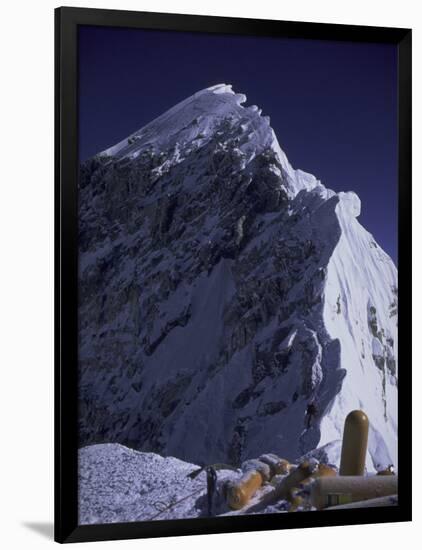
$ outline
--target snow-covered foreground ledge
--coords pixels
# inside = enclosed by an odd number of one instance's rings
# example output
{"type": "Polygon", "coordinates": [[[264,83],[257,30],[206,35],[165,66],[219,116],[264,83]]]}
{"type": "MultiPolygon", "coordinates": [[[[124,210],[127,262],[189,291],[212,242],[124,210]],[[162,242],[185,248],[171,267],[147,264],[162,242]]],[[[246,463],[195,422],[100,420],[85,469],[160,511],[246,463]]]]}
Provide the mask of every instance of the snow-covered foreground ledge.
{"type": "MultiPolygon", "coordinates": [[[[139,452],[118,444],[99,444],[85,447],[79,450],[79,524],[88,524],[173,519],[196,517],[204,514],[206,509],[206,474],[203,472],[194,479],[186,477],[199,466],[170,457],[165,458],[153,453],[139,452]],[[178,504],[167,510],[163,510],[177,501],[178,504]]],[[[237,476],[234,472],[219,471],[219,477],[237,476]]]]}

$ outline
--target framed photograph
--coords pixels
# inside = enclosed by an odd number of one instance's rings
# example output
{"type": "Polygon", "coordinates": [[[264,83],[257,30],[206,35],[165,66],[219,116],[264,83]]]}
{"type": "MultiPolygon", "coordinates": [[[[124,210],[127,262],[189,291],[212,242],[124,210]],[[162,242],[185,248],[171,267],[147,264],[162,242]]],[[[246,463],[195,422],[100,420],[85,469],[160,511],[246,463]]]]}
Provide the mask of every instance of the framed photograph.
{"type": "Polygon", "coordinates": [[[411,519],[411,37],[410,29],[368,27],[72,8],[55,11],[56,113],[56,272],[55,537],[58,542],[70,542],[367,523],[407,521],[411,519]]]}

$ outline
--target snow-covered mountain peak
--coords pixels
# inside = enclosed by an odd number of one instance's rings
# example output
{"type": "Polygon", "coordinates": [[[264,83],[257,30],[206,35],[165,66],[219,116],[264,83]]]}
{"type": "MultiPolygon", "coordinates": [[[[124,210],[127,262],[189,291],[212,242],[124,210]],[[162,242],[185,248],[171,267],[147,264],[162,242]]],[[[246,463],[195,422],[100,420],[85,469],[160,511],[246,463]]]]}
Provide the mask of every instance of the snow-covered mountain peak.
{"type": "Polygon", "coordinates": [[[341,440],[344,418],[350,410],[362,408],[369,414],[371,429],[368,467],[396,462],[397,336],[397,271],[393,263],[359,222],[360,200],[354,192],[335,194],[310,174],[292,168],[268,121],[256,106],[245,107],[246,96],[234,92],[230,85],[219,84],[185,99],[122,142],[82,164],[80,172],[79,228],[80,324],[80,379],[81,443],[117,441],[136,448],[169,454],[198,463],[227,462],[237,464],[244,459],[272,451],[292,459],[321,445],[341,440]]]}
{"type": "Polygon", "coordinates": [[[245,109],[241,106],[246,100],[246,95],[233,93],[231,85],[220,84],[201,90],[177,104],[145,126],[120,142],[102,153],[115,157],[134,156],[140,148],[145,146],[168,147],[176,143],[181,144],[195,140],[203,140],[210,136],[218,123],[227,117],[239,119],[245,116],[244,111],[253,114],[258,112],[254,109],[245,109]]]}
{"type": "Polygon", "coordinates": [[[291,197],[295,196],[299,190],[312,188],[319,184],[315,177],[302,171],[293,170],[274,133],[268,116],[262,116],[262,110],[255,105],[243,106],[247,99],[245,94],[234,92],[230,84],[218,84],[197,92],[168,110],[150,123],[115,145],[102,152],[101,155],[117,158],[136,158],[145,148],[173,153],[173,162],[181,162],[193,149],[202,147],[212,139],[222,142],[229,136],[232,141],[236,139],[236,149],[245,156],[245,165],[265,151],[270,149],[274,152],[285,175],[286,190],[291,197]]]}

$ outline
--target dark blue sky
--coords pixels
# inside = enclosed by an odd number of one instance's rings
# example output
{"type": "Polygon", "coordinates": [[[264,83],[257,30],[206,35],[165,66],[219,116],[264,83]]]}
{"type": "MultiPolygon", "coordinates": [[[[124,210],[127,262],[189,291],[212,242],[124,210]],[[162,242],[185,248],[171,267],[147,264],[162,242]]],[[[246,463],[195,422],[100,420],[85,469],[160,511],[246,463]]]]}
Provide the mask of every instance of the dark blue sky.
{"type": "Polygon", "coordinates": [[[232,84],[235,91],[245,93],[248,104],[257,104],[270,119],[281,146],[293,166],[312,173],[327,186],[337,191],[353,190],[361,197],[362,205],[361,221],[397,264],[397,134],[396,47],[392,45],[219,35],[95,27],[79,27],[79,45],[80,159],[84,160],[124,138],[184,98],[203,88],[223,82],[232,84]]]}

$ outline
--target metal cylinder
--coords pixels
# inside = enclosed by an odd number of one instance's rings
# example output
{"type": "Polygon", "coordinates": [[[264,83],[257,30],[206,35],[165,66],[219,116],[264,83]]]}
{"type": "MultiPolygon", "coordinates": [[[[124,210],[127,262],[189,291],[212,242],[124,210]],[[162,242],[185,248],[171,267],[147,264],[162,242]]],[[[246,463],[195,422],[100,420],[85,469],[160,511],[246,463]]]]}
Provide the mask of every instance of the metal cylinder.
{"type": "Polygon", "coordinates": [[[324,510],[350,509],[363,508],[377,507],[394,506],[398,506],[398,499],[397,495],[390,495],[362,501],[354,502],[347,504],[339,505],[327,508],[324,510]]]}
{"type": "Polygon", "coordinates": [[[315,466],[306,461],[299,465],[296,469],[293,470],[285,477],[281,481],[274,489],[272,493],[268,493],[268,499],[272,498],[273,501],[284,499],[290,499],[293,490],[299,488],[302,482],[311,476],[315,466]]]}
{"type": "Polygon", "coordinates": [[[343,436],[340,467],[340,476],[362,476],[365,471],[365,466],[368,438],[369,421],[367,416],[362,410],[354,410],[347,415],[345,422],[343,436]]]}
{"type": "Polygon", "coordinates": [[[275,468],[275,475],[286,475],[292,470],[292,466],[289,461],[285,460],[286,459],[281,459],[278,463],[275,468]]]}
{"type": "Polygon", "coordinates": [[[290,503],[289,512],[295,512],[297,511],[299,507],[303,505],[303,498],[295,493],[293,495],[293,492],[290,499],[290,503]]]}
{"type": "Polygon", "coordinates": [[[323,477],[330,477],[337,476],[337,471],[332,467],[322,463],[319,463],[316,467],[310,476],[306,478],[300,483],[300,487],[304,487],[313,483],[316,478],[323,477]]]}
{"type": "Polygon", "coordinates": [[[314,507],[319,509],[372,499],[397,494],[397,480],[398,476],[373,476],[369,477],[359,476],[339,476],[335,477],[322,477],[315,480],[311,490],[311,502],[314,507]]]}
{"type": "Polygon", "coordinates": [[[230,483],[227,487],[227,500],[230,508],[236,510],[243,508],[247,504],[250,499],[262,485],[263,481],[262,475],[257,471],[251,470],[243,475],[240,480],[230,483]]]}
{"type": "Polygon", "coordinates": [[[299,502],[297,499],[295,500],[297,490],[305,480],[311,476],[314,470],[314,465],[307,461],[300,464],[297,468],[292,468],[289,474],[284,477],[274,488],[273,490],[263,495],[257,503],[247,509],[247,513],[254,513],[258,511],[262,511],[266,507],[274,504],[281,500],[287,500],[294,504],[299,502]]]}
{"type": "Polygon", "coordinates": [[[287,459],[283,459],[272,453],[267,453],[259,457],[259,460],[269,465],[271,469],[271,476],[278,475],[287,475],[293,467],[287,459]]]}
{"type": "Polygon", "coordinates": [[[394,469],[393,465],[389,465],[389,466],[377,472],[377,475],[381,476],[390,475],[396,475],[394,469]]]}

